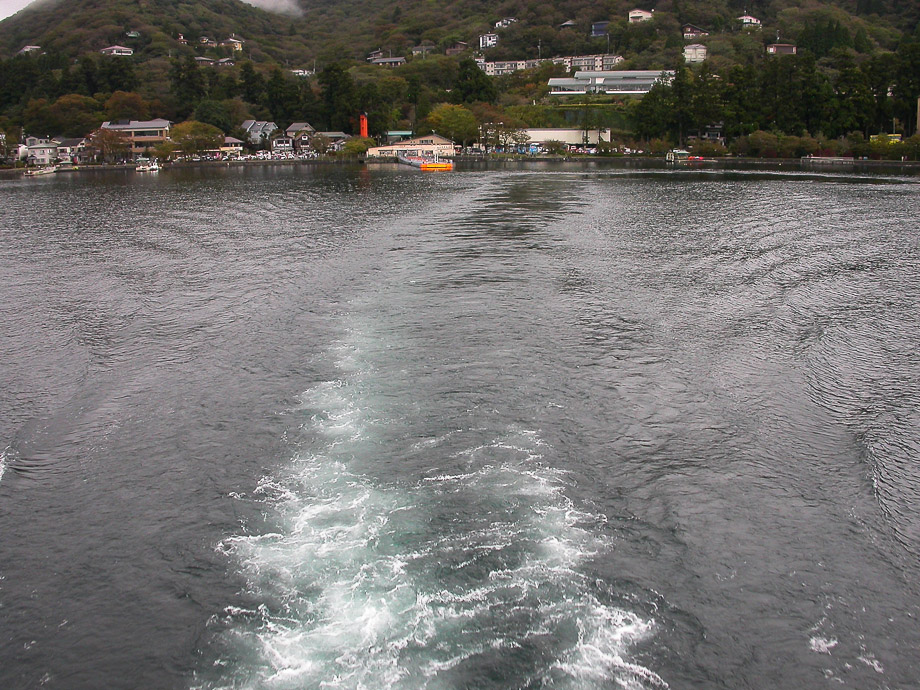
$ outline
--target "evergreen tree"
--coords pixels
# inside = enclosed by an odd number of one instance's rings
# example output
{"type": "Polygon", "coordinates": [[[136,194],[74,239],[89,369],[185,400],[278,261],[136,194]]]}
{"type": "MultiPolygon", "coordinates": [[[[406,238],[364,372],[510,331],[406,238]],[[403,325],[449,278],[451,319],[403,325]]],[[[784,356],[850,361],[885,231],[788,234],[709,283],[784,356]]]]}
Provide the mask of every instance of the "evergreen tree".
{"type": "Polygon", "coordinates": [[[459,104],[466,103],[481,102],[494,103],[498,97],[493,81],[479,67],[472,58],[465,58],[460,63],[458,69],[458,76],[451,95],[454,102],[459,104]]]}

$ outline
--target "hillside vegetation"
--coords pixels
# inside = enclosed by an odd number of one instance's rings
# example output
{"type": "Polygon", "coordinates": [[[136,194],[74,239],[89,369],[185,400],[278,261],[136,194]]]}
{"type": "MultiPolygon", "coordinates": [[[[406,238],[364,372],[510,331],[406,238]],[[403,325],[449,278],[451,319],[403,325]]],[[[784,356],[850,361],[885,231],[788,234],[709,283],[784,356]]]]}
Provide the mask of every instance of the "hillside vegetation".
{"type": "MultiPolygon", "coordinates": [[[[354,132],[357,112],[368,112],[374,135],[396,128],[422,131],[452,122],[458,111],[444,111],[444,103],[464,109],[476,126],[500,121],[507,126],[598,126],[617,130],[619,136],[679,142],[719,121],[730,141],[762,130],[790,136],[835,139],[896,131],[908,136],[916,131],[916,100],[920,93],[920,4],[914,0],[564,0],[548,3],[529,0],[386,0],[294,0],[301,11],[281,15],[235,0],[45,0],[0,23],[0,127],[13,142],[22,133],[84,135],[105,118],[162,116],[177,121],[195,117],[232,134],[245,118],[273,119],[280,125],[306,120],[318,127],[354,132]],[[624,56],[623,68],[678,70],[678,80],[643,99],[600,97],[580,104],[548,94],[547,79],[565,71],[553,63],[505,77],[487,78],[472,62],[480,33],[496,31],[499,45],[480,53],[487,61],[612,52],[624,56]],[[702,65],[684,66],[682,25],[688,22],[705,29],[709,58],[702,65]],[[407,64],[394,69],[370,65],[364,60],[371,50],[407,58],[407,64]],[[764,47],[776,41],[798,45],[798,56],[767,57],[764,47]],[[101,48],[117,44],[134,49],[132,58],[100,56],[101,48]],[[630,24],[626,14],[635,7],[655,11],[652,21],[630,24]],[[763,21],[759,30],[744,29],[737,18],[746,11],[763,21]],[[202,58],[234,58],[236,66],[218,67],[199,64],[202,58]],[[443,54],[460,40],[469,44],[469,50],[453,58],[443,54]],[[231,36],[244,40],[242,52],[217,44],[231,36]],[[603,35],[591,37],[592,22],[609,22],[603,35]],[[315,68],[315,76],[297,79],[290,70],[315,68]],[[15,55],[26,44],[42,47],[29,55],[15,55]],[[429,54],[412,56],[412,47],[428,44],[429,54]],[[518,21],[496,30],[495,22],[509,16],[518,21]]],[[[471,138],[468,125],[461,138],[471,138]]]]}

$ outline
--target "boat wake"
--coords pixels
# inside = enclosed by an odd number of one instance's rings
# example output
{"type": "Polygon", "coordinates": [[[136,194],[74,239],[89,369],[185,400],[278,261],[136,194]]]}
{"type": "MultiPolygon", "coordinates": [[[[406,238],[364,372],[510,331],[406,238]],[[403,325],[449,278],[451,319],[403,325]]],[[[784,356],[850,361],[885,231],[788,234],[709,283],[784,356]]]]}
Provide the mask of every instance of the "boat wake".
{"type": "Polygon", "coordinates": [[[629,611],[612,587],[588,572],[587,561],[612,548],[600,516],[579,509],[565,494],[566,475],[541,462],[546,448],[538,433],[525,429],[457,431],[406,443],[406,456],[424,455],[430,470],[389,480],[372,473],[375,427],[388,423],[366,404],[366,386],[348,378],[320,383],[302,397],[312,441],[281,474],[263,479],[251,497],[274,517],[271,531],[228,538],[220,546],[245,578],[244,606],[229,607],[212,624],[218,640],[217,678],[199,676],[197,688],[501,688],[514,687],[595,688],[665,688],[664,680],[629,657],[637,645],[654,634],[655,621],[629,611]]]}

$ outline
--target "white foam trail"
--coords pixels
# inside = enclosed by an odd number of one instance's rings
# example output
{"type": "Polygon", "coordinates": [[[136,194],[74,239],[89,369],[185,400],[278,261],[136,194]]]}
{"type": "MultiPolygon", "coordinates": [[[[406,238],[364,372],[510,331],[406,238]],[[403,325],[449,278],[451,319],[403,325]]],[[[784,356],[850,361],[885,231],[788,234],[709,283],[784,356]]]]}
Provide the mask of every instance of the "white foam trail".
{"type": "MultiPolygon", "coordinates": [[[[631,648],[654,633],[654,623],[611,603],[608,592],[579,571],[589,557],[613,547],[597,528],[603,518],[578,509],[565,494],[565,474],[540,463],[547,447],[535,431],[510,429],[497,433],[477,446],[432,463],[449,466],[408,485],[374,479],[364,473],[376,416],[368,409],[359,358],[354,348],[342,348],[350,373],[345,379],[320,383],[301,397],[315,440],[281,475],[263,479],[253,494],[278,516],[273,533],[235,536],[220,546],[238,562],[247,582],[247,597],[260,603],[253,608],[227,608],[222,619],[231,658],[218,661],[221,677],[207,688],[446,689],[462,684],[465,671],[497,665],[506,654],[528,669],[525,676],[508,682],[585,690],[617,684],[629,688],[668,687],[659,676],[628,659],[631,648]]],[[[427,441],[407,444],[417,452],[436,453],[442,444],[458,442],[453,431],[427,441]]]]}
{"type": "Polygon", "coordinates": [[[11,448],[12,447],[8,446],[1,451],[0,452],[0,480],[1,482],[9,463],[9,456],[11,452],[11,448]]]}

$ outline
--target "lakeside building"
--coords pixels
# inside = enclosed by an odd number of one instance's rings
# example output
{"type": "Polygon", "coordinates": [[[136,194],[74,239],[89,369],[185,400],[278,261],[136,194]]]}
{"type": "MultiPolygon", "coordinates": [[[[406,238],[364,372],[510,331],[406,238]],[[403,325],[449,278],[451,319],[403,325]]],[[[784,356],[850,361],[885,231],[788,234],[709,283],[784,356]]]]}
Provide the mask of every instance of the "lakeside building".
{"type": "Polygon", "coordinates": [[[266,121],[260,121],[248,119],[241,124],[242,130],[246,132],[250,143],[255,144],[260,144],[268,140],[273,132],[278,128],[274,122],[266,121]]]}
{"type": "Polygon", "coordinates": [[[451,157],[455,154],[454,144],[451,140],[436,134],[431,134],[402,141],[389,145],[369,148],[366,155],[370,158],[383,157],[395,157],[399,155],[408,156],[428,156],[451,157]]]}
{"type": "Polygon", "coordinates": [[[219,149],[222,154],[232,158],[238,158],[241,156],[243,148],[243,141],[230,136],[224,136],[224,144],[219,149]]]}
{"type": "Polygon", "coordinates": [[[576,72],[574,77],[552,78],[548,81],[552,95],[566,96],[575,95],[584,95],[589,93],[629,95],[645,95],[658,81],[669,85],[675,74],[670,70],[661,71],[649,70],[620,70],[618,71],[601,71],[597,72],[583,71],[576,72]]]}
{"type": "Polygon", "coordinates": [[[501,76],[528,69],[534,69],[547,62],[563,65],[567,70],[594,71],[612,70],[618,64],[624,61],[623,56],[607,54],[600,54],[596,55],[568,56],[554,58],[487,62],[481,59],[477,60],[478,67],[489,76],[501,76]]]}
{"type": "Polygon", "coordinates": [[[151,148],[165,142],[168,138],[171,122],[164,119],[155,119],[146,121],[127,120],[109,121],[104,122],[100,128],[121,133],[129,141],[131,155],[135,158],[143,155],[151,148]]]}
{"type": "Polygon", "coordinates": [[[286,133],[293,143],[294,149],[298,151],[310,149],[311,139],[315,132],[315,128],[306,122],[294,122],[286,129],[286,133]]]}
{"type": "Polygon", "coordinates": [[[58,143],[48,138],[31,136],[25,138],[24,147],[21,147],[20,158],[24,158],[29,165],[42,166],[52,165],[58,159],[58,143]]]}
{"type": "Polygon", "coordinates": [[[610,142],[610,130],[602,129],[564,128],[528,128],[521,131],[528,137],[527,146],[544,146],[549,142],[559,142],[569,146],[596,146],[601,142],[610,142]]]}

